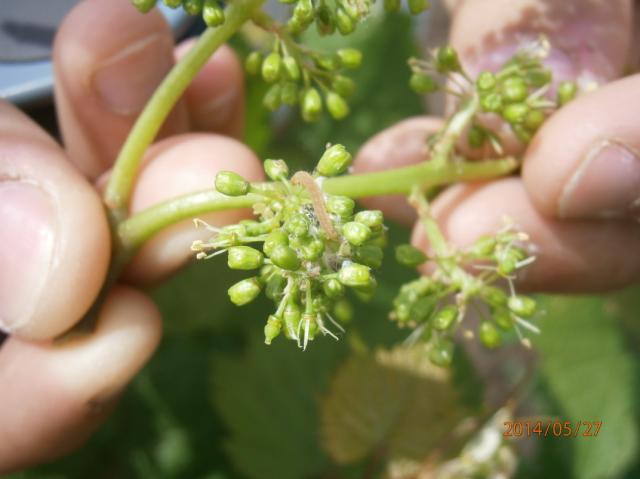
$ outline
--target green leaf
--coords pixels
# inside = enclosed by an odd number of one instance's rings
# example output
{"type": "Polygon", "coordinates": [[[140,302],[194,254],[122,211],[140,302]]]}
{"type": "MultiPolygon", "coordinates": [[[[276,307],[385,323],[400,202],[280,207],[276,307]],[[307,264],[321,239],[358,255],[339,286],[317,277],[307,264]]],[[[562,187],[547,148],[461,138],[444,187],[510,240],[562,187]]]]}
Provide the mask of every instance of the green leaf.
{"type": "Polygon", "coordinates": [[[542,309],[546,308],[547,314],[540,322],[542,334],[534,343],[541,356],[540,373],[554,401],[559,407],[562,421],[603,421],[598,437],[578,437],[570,439],[573,456],[572,460],[574,476],[581,479],[618,478],[639,454],[639,434],[637,422],[638,404],[638,363],[627,348],[618,323],[612,317],[616,311],[622,311],[615,298],[586,297],[573,299],[548,297],[541,302],[542,309]]]}
{"type": "Polygon", "coordinates": [[[293,479],[310,477],[325,468],[328,462],[317,442],[318,419],[317,414],[317,396],[325,390],[330,375],[337,361],[345,354],[346,342],[337,343],[321,337],[304,353],[289,341],[277,341],[267,347],[256,334],[245,355],[238,357],[224,357],[216,360],[214,365],[213,388],[214,402],[230,434],[225,443],[226,449],[239,471],[250,478],[262,479],[266,478],[293,479]]]}
{"type": "Polygon", "coordinates": [[[352,464],[371,455],[382,455],[390,461],[424,459],[431,450],[441,444],[445,438],[467,413],[459,394],[449,377],[449,371],[433,366],[421,348],[399,348],[391,351],[379,350],[374,354],[352,357],[341,367],[332,381],[329,393],[322,403],[322,437],[325,448],[333,459],[339,464],[352,464]]]}

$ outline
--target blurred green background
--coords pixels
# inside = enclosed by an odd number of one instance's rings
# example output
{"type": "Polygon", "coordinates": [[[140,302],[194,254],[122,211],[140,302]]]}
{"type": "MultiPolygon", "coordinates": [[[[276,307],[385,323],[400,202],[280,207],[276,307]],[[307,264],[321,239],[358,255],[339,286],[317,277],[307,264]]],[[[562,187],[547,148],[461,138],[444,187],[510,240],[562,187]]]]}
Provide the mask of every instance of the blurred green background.
{"type": "MultiPolygon", "coordinates": [[[[227,270],[223,260],[196,263],[152,292],[165,318],[166,331],[159,351],[131,386],[108,423],[80,451],[53,464],[10,476],[14,479],[95,478],[293,479],[300,478],[371,478],[367,460],[344,468],[333,464],[320,441],[320,409],[332,377],[348,357],[373,347],[394,345],[405,337],[387,319],[388,307],[399,286],[414,275],[397,267],[389,253],[376,296],[370,304],[355,303],[355,317],[344,340],[318,339],[303,353],[293,344],[279,339],[269,348],[261,342],[262,329],[269,303],[261,301],[240,309],[229,303],[225,290],[240,276],[227,270]]],[[[603,422],[599,437],[568,439],[532,439],[524,446],[517,477],[577,479],[640,478],[640,403],[638,392],[640,376],[640,289],[600,297],[542,297],[541,337],[535,339],[537,362],[534,377],[523,399],[530,414],[603,422]]],[[[351,103],[352,115],[340,123],[324,118],[317,124],[302,124],[295,111],[278,115],[273,121],[260,104],[265,86],[248,79],[247,141],[260,157],[282,157],[298,166],[312,165],[327,142],[343,143],[354,152],[373,134],[403,118],[422,113],[422,101],[407,88],[406,58],[417,53],[411,18],[400,14],[371,19],[351,40],[366,54],[363,68],[354,75],[359,88],[351,103]]],[[[483,406],[483,388],[461,355],[454,368],[456,378],[465,384],[465,401],[474,408],[483,406]]],[[[320,48],[334,48],[342,39],[321,40],[310,34],[307,40],[320,48]]],[[[390,247],[406,240],[407,231],[392,226],[390,247]]],[[[240,39],[235,44],[241,52],[247,49],[240,39]]]]}

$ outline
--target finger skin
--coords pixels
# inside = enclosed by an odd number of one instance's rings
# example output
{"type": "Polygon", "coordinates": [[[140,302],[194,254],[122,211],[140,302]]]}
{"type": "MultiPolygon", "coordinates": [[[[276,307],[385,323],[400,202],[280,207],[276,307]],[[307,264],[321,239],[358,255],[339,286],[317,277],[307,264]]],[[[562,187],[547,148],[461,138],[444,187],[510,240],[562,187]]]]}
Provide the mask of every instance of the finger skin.
{"type": "MultiPolygon", "coordinates": [[[[173,36],[162,16],[156,9],[142,16],[127,0],[87,0],[78,4],[65,19],[56,35],[53,54],[55,75],[55,94],[58,117],[66,148],[74,162],[89,178],[95,178],[110,167],[138,115],[155,89],[174,64],[173,36]]],[[[186,131],[188,127],[188,116],[183,102],[179,102],[167,120],[160,136],[186,131]]]]}
{"type": "MultiPolygon", "coordinates": [[[[524,290],[543,292],[581,293],[606,291],[628,285],[640,279],[640,257],[635,253],[640,247],[640,224],[633,222],[604,222],[591,220],[575,221],[563,221],[545,217],[531,204],[522,181],[517,178],[508,178],[488,183],[454,186],[437,198],[433,204],[433,213],[447,238],[460,248],[470,246],[479,236],[495,234],[504,224],[505,215],[511,218],[519,229],[530,236],[532,251],[536,258],[534,263],[522,270],[518,278],[519,287],[524,290]]],[[[418,222],[414,229],[412,243],[425,250],[429,247],[422,228],[418,222]]]]}
{"type": "Polygon", "coordinates": [[[90,184],[75,170],[58,146],[26,116],[7,104],[0,102],[0,186],[6,191],[25,190],[41,199],[43,205],[35,213],[42,214],[49,226],[42,239],[46,244],[29,244],[30,238],[20,242],[21,229],[29,227],[33,218],[16,219],[22,205],[9,202],[0,205],[0,223],[11,230],[3,230],[3,246],[0,257],[0,322],[4,330],[23,338],[40,339],[50,338],[66,330],[88,310],[99,290],[105,277],[110,255],[110,234],[101,201],[90,184]],[[42,257],[34,253],[42,247],[42,257]],[[16,304],[16,297],[21,297],[25,300],[16,304]],[[15,238],[14,244],[4,244],[15,238]]]}
{"type": "Polygon", "coordinates": [[[640,105],[640,75],[634,75],[609,84],[595,91],[577,98],[550,118],[544,125],[528,149],[525,158],[523,177],[529,193],[536,207],[549,216],[571,218],[602,218],[640,215],[640,157],[640,123],[636,109],[630,105],[640,105]],[[598,155],[604,151],[615,153],[598,161],[598,155]]]}
{"type": "MultiPolygon", "coordinates": [[[[242,143],[225,136],[213,134],[194,133],[174,137],[160,142],[150,149],[145,165],[140,174],[134,189],[130,208],[132,215],[158,203],[184,194],[213,188],[216,174],[221,170],[234,171],[250,181],[263,181],[261,163],[253,152],[242,143]]],[[[126,277],[139,283],[148,283],[155,282],[174,272],[194,256],[189,247],[195,239],[208,239],[212,234],[204,229],[196,229],[191,220],[186,220],[163,231],[144,245],[134,258],[126,273],[126,277]]],[[[203,215],[202,219],[216,226],[234,223],[249,216],[249,210],[230,210],[203,215]]]]}
{"type": "Polygon", "coordinates": [[[0,473],[6,473],[51,460],[68,453],[82,444],[104,420],[113,407],[122,390],[149,358],[159,343],[162,328],[159,312],[149,298],[132,288],[116,287],[110,294],[100,315],[96,331],[90,335],[61,344],[28,342],[11,336],[0,350],[0,422],[0,473]]]}
{"type": "MultiPolygon", "coordinates": [[[[379,171],[406,166],[427,160],[427,148],[426,143],[428,136],[438,130],[443,124],[441,119],[430,117],[414,117],[402,121],[393,126],[382,131],[369,140],[357,153],[353,166],[353,172],[357,174],[379,171]]],[[[381,196],[363,199],[362,203],[368,208],[382,210],[385,216],[406,225],[412,224],[416,217],[413,209],[409,206],[405,197],[401,196],[381,196]]]]}
{"type": "MultiPolygon", "coordinates": [[[[185,99],[188,110],[192,131],[214,132],[242,139],[244,132],[244,122],[245,100],[243,68],[239,59],[230,47],[222,45],[207,62],[193,80],[185,93],[185,99]]],[[[192,39],[181,43],[176,50],[176,56],[178,60],[193,46],[196,40],[192,39]]]]}

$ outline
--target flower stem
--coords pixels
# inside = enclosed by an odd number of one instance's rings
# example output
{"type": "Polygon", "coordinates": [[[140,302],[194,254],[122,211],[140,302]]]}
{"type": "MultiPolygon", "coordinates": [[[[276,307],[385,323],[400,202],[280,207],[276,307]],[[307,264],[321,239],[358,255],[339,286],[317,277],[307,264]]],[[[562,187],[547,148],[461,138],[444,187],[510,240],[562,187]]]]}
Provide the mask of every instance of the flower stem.
{"type": "Polygon", "coordinates": [[[109,209],[112,224],[117,224],[126,218],[128,204],[134,180],[144,153],[155,138],[162,125],[172,109],[197,73],[213,53],[239,29],[252,15],[254,11],[265,0],[234,0],[225,11],[225,23],[216,28],[211,28],[206,31],[184,57],[171,71],[157,89],[134,125],[123,146],[116,161],[105,192],[105,202],[109,209]]]}

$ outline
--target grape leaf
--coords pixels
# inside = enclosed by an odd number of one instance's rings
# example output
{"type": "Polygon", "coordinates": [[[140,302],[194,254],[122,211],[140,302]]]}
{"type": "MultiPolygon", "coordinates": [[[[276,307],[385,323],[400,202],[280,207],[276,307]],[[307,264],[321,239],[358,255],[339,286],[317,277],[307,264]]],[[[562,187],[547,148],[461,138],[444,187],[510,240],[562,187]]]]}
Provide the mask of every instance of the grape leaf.
{"type": "Polygon", "coordinates": [[[573,473],[579,479],[618,478],[636,458],[639,452],[639,432],[636,420],[638,411],[638,363],[627,348],[618,323],[614,319],[616,310],[621,310],[615,298],[584,297],[571,299],[551,297],[544,299],[541,306],[547,310],[547,314],[541,321],[542,334],[534,343],[541,356],[540,373],[554,401],[558,405],[563,421],[603,421],[598,437],[577,437],[571,439],[573,473]]]}

